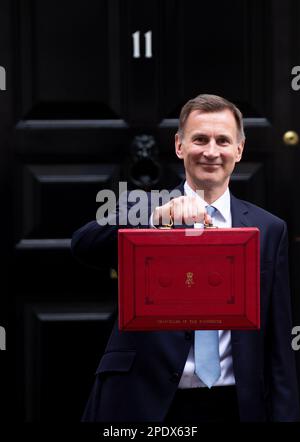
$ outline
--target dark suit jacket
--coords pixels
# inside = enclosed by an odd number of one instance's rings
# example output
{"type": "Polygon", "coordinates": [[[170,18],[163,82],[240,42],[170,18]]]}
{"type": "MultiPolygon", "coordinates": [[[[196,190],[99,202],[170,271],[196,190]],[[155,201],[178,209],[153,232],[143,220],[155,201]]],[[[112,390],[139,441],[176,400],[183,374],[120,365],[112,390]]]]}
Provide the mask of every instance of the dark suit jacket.
{"type": "MultiPolygon", "coordinates": [[[[287,230],[285,222],[264,210],[250,203],[237,199],[231,195],[232,227],[248,227],[255,226],[260,229],[261,247],[261,329],[257,331],[231,331],[233,365],[236,382],[240,417],[241,421],[297,421],[299,417],[299,404],[294,354],[291,348],[291,332],[292,328],[288,271],[287,241],[287,230]]],[[[183,371],[192,342],[191,333],[182,331],[138,332],[119,332],[117,322],[114,327],[104,354],[97,369],[95,383],[83,417],[83,421],[163,421],[174,396],[183,371]]],[[[96,266],[103,256],[117,259],[117,227],[110,226],[100,227],[95,220],[75,232],[72,241],[72,252],[83,262],[96,266]]]]}

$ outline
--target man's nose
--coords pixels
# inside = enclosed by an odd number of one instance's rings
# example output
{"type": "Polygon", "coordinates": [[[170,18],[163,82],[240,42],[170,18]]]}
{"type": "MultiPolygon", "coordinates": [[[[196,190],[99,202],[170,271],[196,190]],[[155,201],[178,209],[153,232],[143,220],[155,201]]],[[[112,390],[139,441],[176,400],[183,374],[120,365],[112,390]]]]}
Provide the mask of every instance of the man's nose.
{"type": "Polygon", "coordinates": [[[208,157],[216,157],[220,154],[219,153],[218,147],[214,139],[211,139],[209,143],[207,145],[205,150],[204,151],[204,155],[208,157]]]}

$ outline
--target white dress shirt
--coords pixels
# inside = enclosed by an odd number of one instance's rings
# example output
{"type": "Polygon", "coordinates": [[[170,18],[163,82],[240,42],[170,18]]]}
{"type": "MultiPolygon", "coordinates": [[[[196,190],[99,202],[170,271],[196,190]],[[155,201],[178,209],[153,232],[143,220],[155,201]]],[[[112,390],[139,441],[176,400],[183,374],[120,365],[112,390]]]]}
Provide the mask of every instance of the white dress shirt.
{"type": "MultiPolygon", "coordinates": [[[[219,348],[221,371],[220,378],[215,382],[214,386],[234,385],[235,381],[233,370],[233,366],[231,346],[231,330],[219,330],[219,348]]],[[[227,228],[232,226],[231,212],[230,207],[230,195],[228,187],[223,195],[211,204],[218,210],[213,218],[213,224],[218,227],[227,228]]],[[[206,387],[195,373],[194,352],[194,345],[192,345],[188,356],[180,382],[178,388],[191,388],[206,387]]],[[[185,195],[190,196],[197,196],[206,205],[208,205],[199,194],[193,191],[186,181],[184,187],[185,195]]],[[[197,223],[194,227],[203,227],[203,224],[197,223]]]]}

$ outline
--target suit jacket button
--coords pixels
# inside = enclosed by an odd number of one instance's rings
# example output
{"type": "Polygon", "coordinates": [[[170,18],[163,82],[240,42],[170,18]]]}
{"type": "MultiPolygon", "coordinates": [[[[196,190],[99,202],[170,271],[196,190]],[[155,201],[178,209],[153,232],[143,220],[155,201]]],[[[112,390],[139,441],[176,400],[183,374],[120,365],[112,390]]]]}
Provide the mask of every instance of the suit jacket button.
{"type": "Polygon", "coordinates": [[[175,383],[178,382],[178,381],[180,377],[179,373],[175,372],[174,372],[171,377],[170,380],[175,383]]]}

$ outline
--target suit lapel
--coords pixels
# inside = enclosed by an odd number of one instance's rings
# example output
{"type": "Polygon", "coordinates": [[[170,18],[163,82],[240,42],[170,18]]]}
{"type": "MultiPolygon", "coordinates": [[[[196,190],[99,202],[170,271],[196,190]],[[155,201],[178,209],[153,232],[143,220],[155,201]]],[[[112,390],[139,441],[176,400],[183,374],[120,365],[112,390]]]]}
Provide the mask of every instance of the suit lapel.
{"type": "MultiPolygon", "coordinates": [[[[232,223],[232,227],[251,227],[251,222],[249,219],[249,211],[247,205],[243,201],[236,198],[230,193],[231,199],[231,207],[232,223]]],[[[240,352],[240,348],[242,344],[243,335],[243,331],[236,330],[232,330],[231,333],[232,355],[233,359],[233,364],[236,382],[238,387],[239,381],[239,371],[240,365],[239,360],[240,352]]]]}
{"type": "Polygon", "coordinates": [[[231,194],[230,194],[232,222],[232,227],[251,227],[251,223],[247,216],[248,214],[248,208],[246,205],[243,201],[236,198],[231,194]]]}

